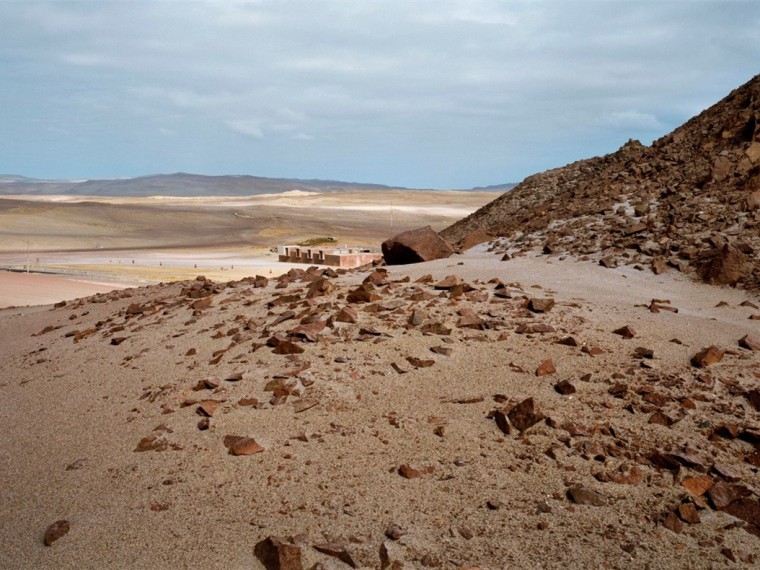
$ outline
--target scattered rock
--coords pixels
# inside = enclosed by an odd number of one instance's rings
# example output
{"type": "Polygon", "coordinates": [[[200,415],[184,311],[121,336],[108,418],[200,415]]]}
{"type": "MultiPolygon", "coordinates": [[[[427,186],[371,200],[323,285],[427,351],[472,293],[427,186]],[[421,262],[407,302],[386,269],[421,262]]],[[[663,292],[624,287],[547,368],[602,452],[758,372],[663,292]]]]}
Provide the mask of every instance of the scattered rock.
{"type": "Polygon", "coordinates": [[[264,448],[257,443],[253,438],[241,436],[227,435],[223,439],[224,444],[228,449],[228,454],[235,456],[246,456],[255,454],[264,451],[264,448]]]}
{"type": "Polygon", "coordinates": [[[66,520],[58,520],[47,528],[44,535],[44,543],[46,546],[50,546],[56,541],[68,533],[70,529],[70,523],[66,520]]]}
{"type": "Polygon", "coordinates": [[[434,466],[429,464],[407,464],[409,463],[400,465],[398,471],[399,475],[407,479],[413,479],[420,478],[433,473],[434,471],[434,466]]]}
{"type": "Polygon", "coordinates": [[[545,418],[535,407],[533,397],[524,400],[507,413],[510,424],[515,427],[518,431],[522,432],[528,429],[545,418]]]}
{"type": "Polygon", "coordinates": [[[552,359],[547,359],[542,361],[535,372],[536,377],[541,377],[552,374],[556,373],[556,368],[554,364],[552,359]]]}
{"type": "Polygon", "coordinates": [[[581,505],[600,506],[604,506],[608,503],[606,497],[602,494],[590,488],[580,485],[574,485],[568,488],[567,493],[568,497],[573,503],[581,505]]]}
{"type": "Polygon", "coordinates": [[[626,325],[613,331],[613,333],[621,336],[626,339],[630,339],[635,337],[636,333],[632,327],[626,325]]]}
{"type": "Polygon", "coordinates": [[[692,365],[699,368],[704,368],[717,363],[721,361],[724,355],[725,351],[722,350],[715,346],[711,346],[704,349],[693,356],[691,360],[692,365]]]}
{"type": "Polygon", "coordinates": [[[269,537],[255,544],[254,551],[255,555],[267,570],[303,570],[301,555],[301,548],[291,543],[279,538],[273,537],[269,537]]]}
{"type": "Polygon", "coordinates": [[[554,299],[550,298],[531,298],[528,302],[528,309],[535,313],[545,313],[550,311],[554,307],[555,303],[554,299]]]}

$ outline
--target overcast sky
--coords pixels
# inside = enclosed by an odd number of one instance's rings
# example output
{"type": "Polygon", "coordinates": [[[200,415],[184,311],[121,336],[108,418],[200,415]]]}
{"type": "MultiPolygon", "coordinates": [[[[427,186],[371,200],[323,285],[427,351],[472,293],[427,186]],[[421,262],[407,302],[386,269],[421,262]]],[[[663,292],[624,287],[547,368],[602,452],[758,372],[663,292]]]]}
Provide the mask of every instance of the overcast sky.
{"type": "Polygon", "coordinates": [[[613,151],[632,137],[649,144],[760,72],[760,1],[613,1],[378,0],[174,1],[70,1],[0,0],[0,173],[45,178],[110,178],[182,171],[204,174],[246,174],[274,177],[321,178],[427,188],[462,188],[518,181],[531,174],[584,158],[613,151]]]}

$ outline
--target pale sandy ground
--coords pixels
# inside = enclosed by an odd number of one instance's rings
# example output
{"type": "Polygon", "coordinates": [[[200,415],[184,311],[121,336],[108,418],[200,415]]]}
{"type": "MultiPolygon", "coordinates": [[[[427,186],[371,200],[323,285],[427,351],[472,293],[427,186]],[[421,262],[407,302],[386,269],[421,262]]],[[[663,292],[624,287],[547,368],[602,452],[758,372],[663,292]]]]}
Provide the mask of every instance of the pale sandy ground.
{"type": "MultiPolygon", "coordinates": [[[[186,279],[202,274],[216,280],[232,280],[255,274],[273,277],[289,270],[293,266],[279,263],[270,248],[318,237],[333,237],[340,243],[379,249],[381,242],[396,233],[428,224],[439,230],[462,218],[496,197],[496,193],[478,192],[389,190],[315,193],[297,191],[247,197],[159,197],[137,198],[77,196],[0,196],[0,269],[8,268],[67,274],[81,280],[129,283],[153,283],[186,279]]],[[[0,307],[27,303],[16,295],[12,299],[0,283],[0,307]]],[[[36,293],[27,302],[35,303],[36,293]]]]}
{"type": "MultiPolygon", "coordinates": [[[[740,459],[753,448],[741,440],[708,440],[706,426],[732,421],[746,428],[759,422],[740,393],[759,384],[760,356],[737,346],[739,337],[759,330],[745,301],[760,303],[756,294],[693,283],[672,272],[658,276],[625,268],[609,270],[589,262],[529,256],[505,262],[481,250],[416,266],[389,268],[390,280],[456,274],[488,293],[487,301],[438,299],[410,303],[404,282],[382,290],[377,312],[359,304],[359,324],[338,323],[300,356],[279,356],[254,344],[297,325],[297,319],[271,325],[289,306],[268,306],[278,292],[303,296],[304,284],[280,290],[239,285],[216,292],[211,308],[194,316],[177,284],[127,290],[54,309],[50,306],[0,310],[0,489],[0,566],[10,568],[262,568],[252,551],[258,541],[270,535],[294,537],[302,548],[305,568],[348,569],[347,565],[312,548],[327,541],[343,541],[359,567],[378,568],[381,543],[404,568],[748,568],[760,561],[760,541],[725,513],[700,508],[701,521],[676,534],[658,524],[658,517],[691,497],[677,481],[701,473],[684,467],[678,475],[642,464],[643,481],[632,485],[596,481],[594,474],[641,463],[642,453],[687,450],[708,464],[726,463],[757,498],[758,470],[740,459]],[[502,434],[486,414],[497,406],[496,393],[514,402],[530,396],[559,426],[571,421],[587,430],[584,436],[538,423],[522,437],[502,434]],[[637,389],[666,395],[665,413],[686,415],[671,428],[650,424],[637,389]],[[453,328],[450,339],[402,327],[415,307],[453,328]],[[266,450],[249,458],[228,456],[221,440],[226,434],[253,436],[266,450]],[[284,405],[272,406],[264,386],[278,376],[297,379],[297,395],[284,405]],[[711,343],[734,351],[706,372],[690,367],[689,358],[711,343]],[[607,498],[604,506],[573,505],[564,495],[568,485],[578,483],[598,490],[607,498]],[[208,431],[198,431],[196,406],[181,407],[187,398],[222,401],[208,431]],[[132,450],[161,423],[173,430],[164,436],[175,449],[137,453],[132,450]],[[492,324],[484,331],[456,327],[458,309],[468,306],[492,324]],[[68,519],[72,530],[50,548],[41,544],[45,527],[59,519],[68,519]],[[528,314],[522,306],[526,296],[554,297],[558,305],[545,315],[528,314]],[[224,382],[216,392],[192,390],[197,381],[211,374],[225,377],[243,371],[242,381],[224,382]],[[397,475],[398,466],[406,462],[433,465],[434,473],[413,481],[397,475]],[[595,358],[553,342],[568,335],[605,351],[595,358]],[[525,335],[514,333],[517,323],[551,323],[557,333],[525,335]],[[495,277],[510,285],[516,298],[499,303],[488,280],[495,277]],[[653,369],[644,369],[631,355],[637,345],[655,349],[653,369]],[[644,307],[652,298],[669,299],[680,312],[652,314],[644,307]],[[147,304],[164,301],[154,314],[127,318],[129,304],[147,304]],[[557,373],[539,379],[532,373],[547,356],[555,361],[557,373]],[[560,379],[570,379],[579,392],[562,397],[551,388],[560,379]],[[608,396],[607,389],[617,381],[631,386],[625,400],[608,396]],[[399,541],[388,541],[383,533],[393,523],[409,531],[399,541]],[[635,328],[637,337],[628,341],[610,331],[626,324],[635,328]],[[414,369],[406,356],[434,359],[433,367],[414,369]],[[386,334],[359,341],[361,327],[373,327],[386,334]],[[315,400],[317,406],[296,414],[292,402],[315,400]],[[238,406],[240,397],[258,397],[259,408],[238,406]],[[428,349],[440,345],[454,348],[449,358],[428,349]],[[677,399],[689,395],[696,409],[681,409],[677,399]],[[76,343],[71,332],[97,329],[76,343]],[[724,549],[749,561],[730,563],[724,549]],[[234,339],[247,325],[252,336],[234,339]],[[433,433],[436,425],[446,425],[443,437],[433,433]],[[47,326],[61,327],[34,337],[47,326]],[[220,364],[209,362],[223,350],[220,364]],[[127,337],[116,347],[113,337],[127,337]]],[[[347,304],[343,295],[367,274],[350,274],[335,280],[337,290],[294,308],[301,318],[313,311],[325,318],[347,304]]]]}

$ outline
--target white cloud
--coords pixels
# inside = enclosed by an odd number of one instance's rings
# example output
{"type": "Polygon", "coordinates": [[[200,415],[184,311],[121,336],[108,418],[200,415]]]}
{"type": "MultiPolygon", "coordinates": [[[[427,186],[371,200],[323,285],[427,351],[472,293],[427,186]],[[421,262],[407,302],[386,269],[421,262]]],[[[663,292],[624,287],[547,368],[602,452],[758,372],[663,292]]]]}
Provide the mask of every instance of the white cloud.
{"type": "Polygon", "coordinates": [[[225,121],[228,127],[237,133],[256,139],[264,139],[265,135],[263,130],[257,120],[236,119],[238,120],[229,120],[225,121]]]}

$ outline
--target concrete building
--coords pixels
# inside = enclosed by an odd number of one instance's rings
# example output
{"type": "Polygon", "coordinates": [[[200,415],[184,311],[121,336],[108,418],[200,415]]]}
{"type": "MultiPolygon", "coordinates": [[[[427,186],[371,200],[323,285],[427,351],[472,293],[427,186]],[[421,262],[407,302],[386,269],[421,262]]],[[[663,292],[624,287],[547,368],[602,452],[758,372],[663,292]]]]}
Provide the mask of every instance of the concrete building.
{"type": "Polygon", "coordinates": [[[279,262],[304,263],[315,265],[326,265],[349,269],[369,264],[382,258],[382,254],[375,252],[368,248],[354,247],[307,247],[295,245],[283,245],[278,248],[279,262]]]}

